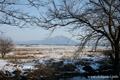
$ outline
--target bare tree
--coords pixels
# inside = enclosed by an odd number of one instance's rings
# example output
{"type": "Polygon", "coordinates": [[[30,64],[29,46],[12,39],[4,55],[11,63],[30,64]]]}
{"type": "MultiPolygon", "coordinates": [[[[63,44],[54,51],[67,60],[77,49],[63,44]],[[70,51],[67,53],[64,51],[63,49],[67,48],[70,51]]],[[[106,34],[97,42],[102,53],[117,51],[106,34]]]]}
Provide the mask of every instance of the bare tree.
{"type": "Polygon", "coordinates": [[[2,57],[2,59],[5,55],[13,50],[14,46],[12,42],[12,39],[8,37],[2,36],[0,36],[0,53],[2,57]]]}
{"type": "MultiPolygon", "coordinates": [[[[78,31],[78,30],[83,32],[85,31],[84,35],[79,33],[80,38],[82,42],[81,43],[82,47],[80,47],[80,51],[81,50],[84,48],[85,44],[91,42],[89,41],[94,41],[95,45],[94,49],[96,49],[96,48],[100,42],[101,43],[106,42],[111,45],[111,46],[114,56],[111,54],[109,54],[113,62],[114,68],[114,74],[119,76],[119,64],[120,46],[120,0],[59,0],[59,3],[58,1],[50,0],[51,4],[49,5],[48,12],[47,11],[46,15],[42,15],[43,21],[42,27],[46,28],[47,29],[53,29],[53,30],[57,28],[58,27],[63,27],[67,26],[67,27],[71,28],[72,31],[78,31]]],[[[42,25],[38,23],[37,25],[41,25],[40,26],[42,25]]],[[[116,80],[118,80],[117,78],[116,80]]]]}
{"type": "Polygon", "coordinates": [[[93,41],[96,43],[94,49],[96,49],[97,45],[102,42],[104,41],[108,42],[111,46],[113,52],[115,56],[114,57],[111,53],[110,56],[113,61],[115,75],[118,75],[119,77],[119,64],[120,46],[120,0],[59,0],[53,1],[55,0],[48,0],[48,2],[46,3],[42,3],[41,0],[27,0],[24,3],[17,0],[1,0],[0,3],[0,16],[1,14],[0,20],[0,24],[5,24],[15,26],[24,27],[35,26],[39,26],[48,29],[56,29],[57,27],[61,27],[68,26],[73,31],[79,30],[83,32],[84,30],[85,32],[85,34],[79,34],[80,38],[82,42],[81,43],[82,47],[80,47],[80,51],[81,50],[84,48],[85,44],[91,42],[89,41],[93,41]],[[24,11],[20,10],[20,8],[14,6],[18,5],[21,6],[26,6],[39,8],[41,6],[47,5],[45,4],[48,4],[48,13],[47,11],[45,16],[45,14],[41,14],[41,18],[39,18],[33,15],[28,14],[30,13],[25,13],[24,11]]]}
{"type": "Polygon", "coordinates": [[[5,25],[16,26],[21,28],[28,27],[26,28],[33,26],[31,27],[35,27],[37,22],[41,21],[36,17],[39,17],[35,14],[31,14],[32,10],[28,12],[26,11],[29,11],[24,9],[40,9],[38,8],[45,5],[48,3],[43,3],[43,1],[39,0],[24,0],[26,1],[20,0],[0,0],[0,25],[5,25]]]}

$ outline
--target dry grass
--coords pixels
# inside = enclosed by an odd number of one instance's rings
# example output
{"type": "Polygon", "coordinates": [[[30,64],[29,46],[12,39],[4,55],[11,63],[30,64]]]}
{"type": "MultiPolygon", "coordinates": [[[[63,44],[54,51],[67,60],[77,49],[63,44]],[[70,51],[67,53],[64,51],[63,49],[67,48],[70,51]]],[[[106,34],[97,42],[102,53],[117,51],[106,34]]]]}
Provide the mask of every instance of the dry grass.
{"type": "MultiPolygon", "coordinates": [[[[39,68],[33,71],[34,70],[27,70],[27,75],[22,75],[21,73],[22,71],[18,69],[15,70],[11,73],[8,71],[3,72],[1,69],[0,73],[1,75],[0,76],[0,80],[56,80],[55,77],[54,71],[51,67],[42,65],[36,65],[35,67],[39,68]],[[12,74],[15,74],[15,76],[12,76],[12,74]],[[5,75],[8,74],[9,73],[9,75],[5,75]]],[[[15,67],[18,67],[18,65],[15,65],[15,67]]]]}
{"type": "Polygon", "coordinates": [[[15,48],[14,51],[52,51],[54,49],[48,48],[36,48],[32,47],[34,48],[15,48]]]}
{"type": "Polygon", "coordinates": [[[34,54],[34,55],[38,54],[42,54],[42,52],[40,50],[39,52],[33,51],[15,51],[14,54],[17,55],[23,55],[34,54]]]}
{"type": "Polygon", "coordinates": [[[85,52],[104,52],[106,50],[97,49],[99,50],[94,50],[82,51],[85,52]]]}
{"type": "Polygon", "coordinates": [[[39,69],[34,70],[31,74],[30,76],[34,76],[39,77],[37,76],[47,77],[47,79],[44,78],[43,80],[54,80],[55,76],[54,78],[55,74],[54,73],[55,71],[49,66],[39,65],[35,65],[36,69],[37,68],[39,69]]]}
{"type": "Polygon", "coordinates": [[[74,51],[69,51],[71,50],[67,51],[62,52],[64,53],[74,53],[74,51]]]}
{"type": "Polygon", "coordinates": [[[28,59],[31,58],[29,59],[34,58],[36,57],[32,56],[22,56],[12,55],[8,55],[3,58],[0,58],[1,59],[28,59]]]}
{"type": "Polygon", "coordinates": [[[46,60],[49,61],[55,61],[55,59],[53,58],[48,59],[50,60],[46,60]]]}
{"type": "Polygon", "coordinates": [[[63,60],[68,60],[72,59],[72,57],[67,55],[65,55],[60,59],[63,60]]]}
{"type": "Polygon", "coordinates": [[[0,59],[8,60],[8,62],[10,62],[14,64],[19,63],[23,63],[27,62],[28,63],[33,62],[33,59],[35,59],[35,56],[33,55],[7,55],[3,58],[0,57],[0,59]]]}

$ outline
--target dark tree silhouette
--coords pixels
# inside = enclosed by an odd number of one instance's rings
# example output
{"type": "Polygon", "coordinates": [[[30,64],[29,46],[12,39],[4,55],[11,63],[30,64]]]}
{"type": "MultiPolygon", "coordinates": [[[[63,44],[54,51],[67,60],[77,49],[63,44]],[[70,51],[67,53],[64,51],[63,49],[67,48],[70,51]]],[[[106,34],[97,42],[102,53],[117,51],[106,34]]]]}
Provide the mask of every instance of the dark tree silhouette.
{"type": "Polygon", "coordinates": [[[53,29],[53,30],[57,28],[58,27],[67,27],[71,28],[72,31],[77,31],[79,30],[83,32],[85,31],[84,36],[83,34],[79,34],[80,38],[82,42],[81,44],[82,46],[79,50],[83,49],[86,43],[87,43],[90,41],[94,41],[95,45],[95,47],[94,48],[95,50],[99,43],[108,42],[112,49],[113,53],[114,54],[109,54],[109,55],[113,62],[114,68],[114,75],[118,75],[119,77],[119,64],[120,46],[120,0],[61,0],[58,2],[59,1],[50,0],[51,4],[49,4],[48,11],[45,16],[43,14],[42,16],[43,20],[44,21],[42,22],[46,24],[37,24],[47,29],[53,29]]]}
{"type": "Polygon", "coordinates": [[[0,16],[1,14],[0,20],[0,24],[5,24],[13,26],[25,27],[34,26],[39,26],[48,29],[55,29],[58,27],[65,27],[65,26],[69,27],[73,31],[79,30],[83,32],[84,30],[85,32],[83,36],[83,34],[79,34],[80,38],[82,42],[81,45],[83,46],[78,50],[82,50],[86,44],[90,41],[94,41],[95,45],[95,47],[94,48],[95,50],[99,43],[108,42],[111,46],[113,53],[114,54],[109,54],[113,62],[114,68],[114,74],[119,76],[119,64],[120,46],[120,0],[58,0],[60,1],[48,0],[49,1],[47,2],[40,2],[44,0],[26,0],[24,3],[17,0],[1,0],[0,3],[0,16]],[[19,5],[33,7],[39,8],[41,6],[45,6],[45,8],[48,3],[48,12],[45,13],[47,14],[41,14],[41,18],[38,18],[38,16],[31,15],[23,11],[16,7],[14,6],[19,5]]]}
{"type": "MultiPolygon", "coordinates": [[[[35,8],[40,9],[38,8],[45,5],[48,3],[44,3],[40,0],[24,0],[26,1],[20,0],[0,0],[0,26],[1,24],[3,25],[7,25],[16,26],[22,28],[27,27],[27,28],[32,26],[36,26],[36,23],[40,21],[37,17],[36,14],[30,14],[30,11],[28,12],[21,8],[22,7],[28,9],[32,9],[30,8],[37,9],[35,8]]],[[[32,10],[31,11],[32,13],[32,10]]]]}

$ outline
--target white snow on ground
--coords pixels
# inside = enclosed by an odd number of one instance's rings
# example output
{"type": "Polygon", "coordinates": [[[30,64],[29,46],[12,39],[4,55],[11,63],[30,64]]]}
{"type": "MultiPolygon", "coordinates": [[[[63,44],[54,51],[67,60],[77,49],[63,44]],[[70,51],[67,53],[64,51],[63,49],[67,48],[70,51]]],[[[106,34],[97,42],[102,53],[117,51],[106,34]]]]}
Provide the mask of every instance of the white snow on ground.
{"type": "Polygon", "coordinates": [[[24,69],[35,69],[33,65],[36,65],[36,63],[31,63],[19,64],[15,64],[9,63],[5,60],[0,60],[0,70],[1,70],[5,71],[6,70],[10,72],[12,72],[17,69],[21,70],[22,72],[23,70],[24,69]]]}
{"type": "MultiPolygon", "coordinates": [[[[99,53],[85,52],[76,54],[74,51],[77,50],[78,46],[77,47],[75,46],[51,46],[39,45],[37,46],[16,46],[16,49],[25,50],[23,49],[32,50],[36,50],[36,52],[40,50],[41,52],[42,50],[42,54],[37,54],[33,55],[35,54],[20,55],[16,55],[16,56],[32,56],[36,57],[33,59],[40,61],[38,62],[42,64],[45,64],[46,61],[58,61],[63,60],[64,62],[64,64],[68,64],[69,63],[74,64],[77,60],[72,59],[74,58],[74,57],[83,59],[85,58],[89,59],[90,58],[94,61],[96,61],[100,59],[100,57],[103,58],[106,56],[102,55],[101,55],[100,51],[99,53]],[[89,56],[87,55],[91,55],[91,53],[94,58],[92,58],[89,56]]],[[[17,64],[13,63],[15,64],[9,62],[6,60],[0,60],[0,70],[7,70],[11,72],[15,70],[16,69],[21,69],[19,70],[28,69],[35,69],[34,65],[37,65],[38,63],[34,62],[27,63],[26,61],[28,59],[23,59],[20,61],[26,62],[26,63],[17,64]]],[[[97,64],[93,64],[89,65],[94,68],[92,69],[97,69],[99,65],[97,64]]],[[[78,68],[81,72],[85,72],[86,71],[82,70],[83,66],[77,66],[78,68]]],[[[86,51],[90,50],[92,48],[90,47],[86,47],[86,51]]],[[[107,48],[102,47],[98,47],[98,48],[103,50],[107,48]]],[[[6,54],[9,55],[15,55],[13,52],[9,53],[11,54],[6,54]]],[[[33,58],[29,59],[29,60],[33,60],[31,59],[33,58]]]]}
{"type": "Polygon", "coordinates": [[[5,60],[0,60],[0,70],[4,68],[4,67],[7,63],[7,61],[5,60]]]}

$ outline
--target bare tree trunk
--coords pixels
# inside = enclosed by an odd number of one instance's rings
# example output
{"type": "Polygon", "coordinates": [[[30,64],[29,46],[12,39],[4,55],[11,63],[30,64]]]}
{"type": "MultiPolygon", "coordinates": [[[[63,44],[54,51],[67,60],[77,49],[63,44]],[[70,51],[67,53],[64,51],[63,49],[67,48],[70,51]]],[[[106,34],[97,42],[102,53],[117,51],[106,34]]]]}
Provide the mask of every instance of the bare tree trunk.
{"type": "Polygon", "coordinates": [[[5,55],[4,53],[1,53],[2,57],[3,59],[5,55]]]}
{"type": "Polygon", "coordinates": [[[4,57],[2,54],[2,59],[4,57]]]}
{"type": "MultiPolygon", "coordinates": [[[[115,53],[115,55],[114,66],[114,70],[113,73],[114,71],[114,76],[118,76],[119,77],[119,49],[118,51],[119,47],[118,49],[114,49],[116,50],[115,53]]],[[[114,78],[113,80],[119,80],[119,78],[114,78]]]]}

